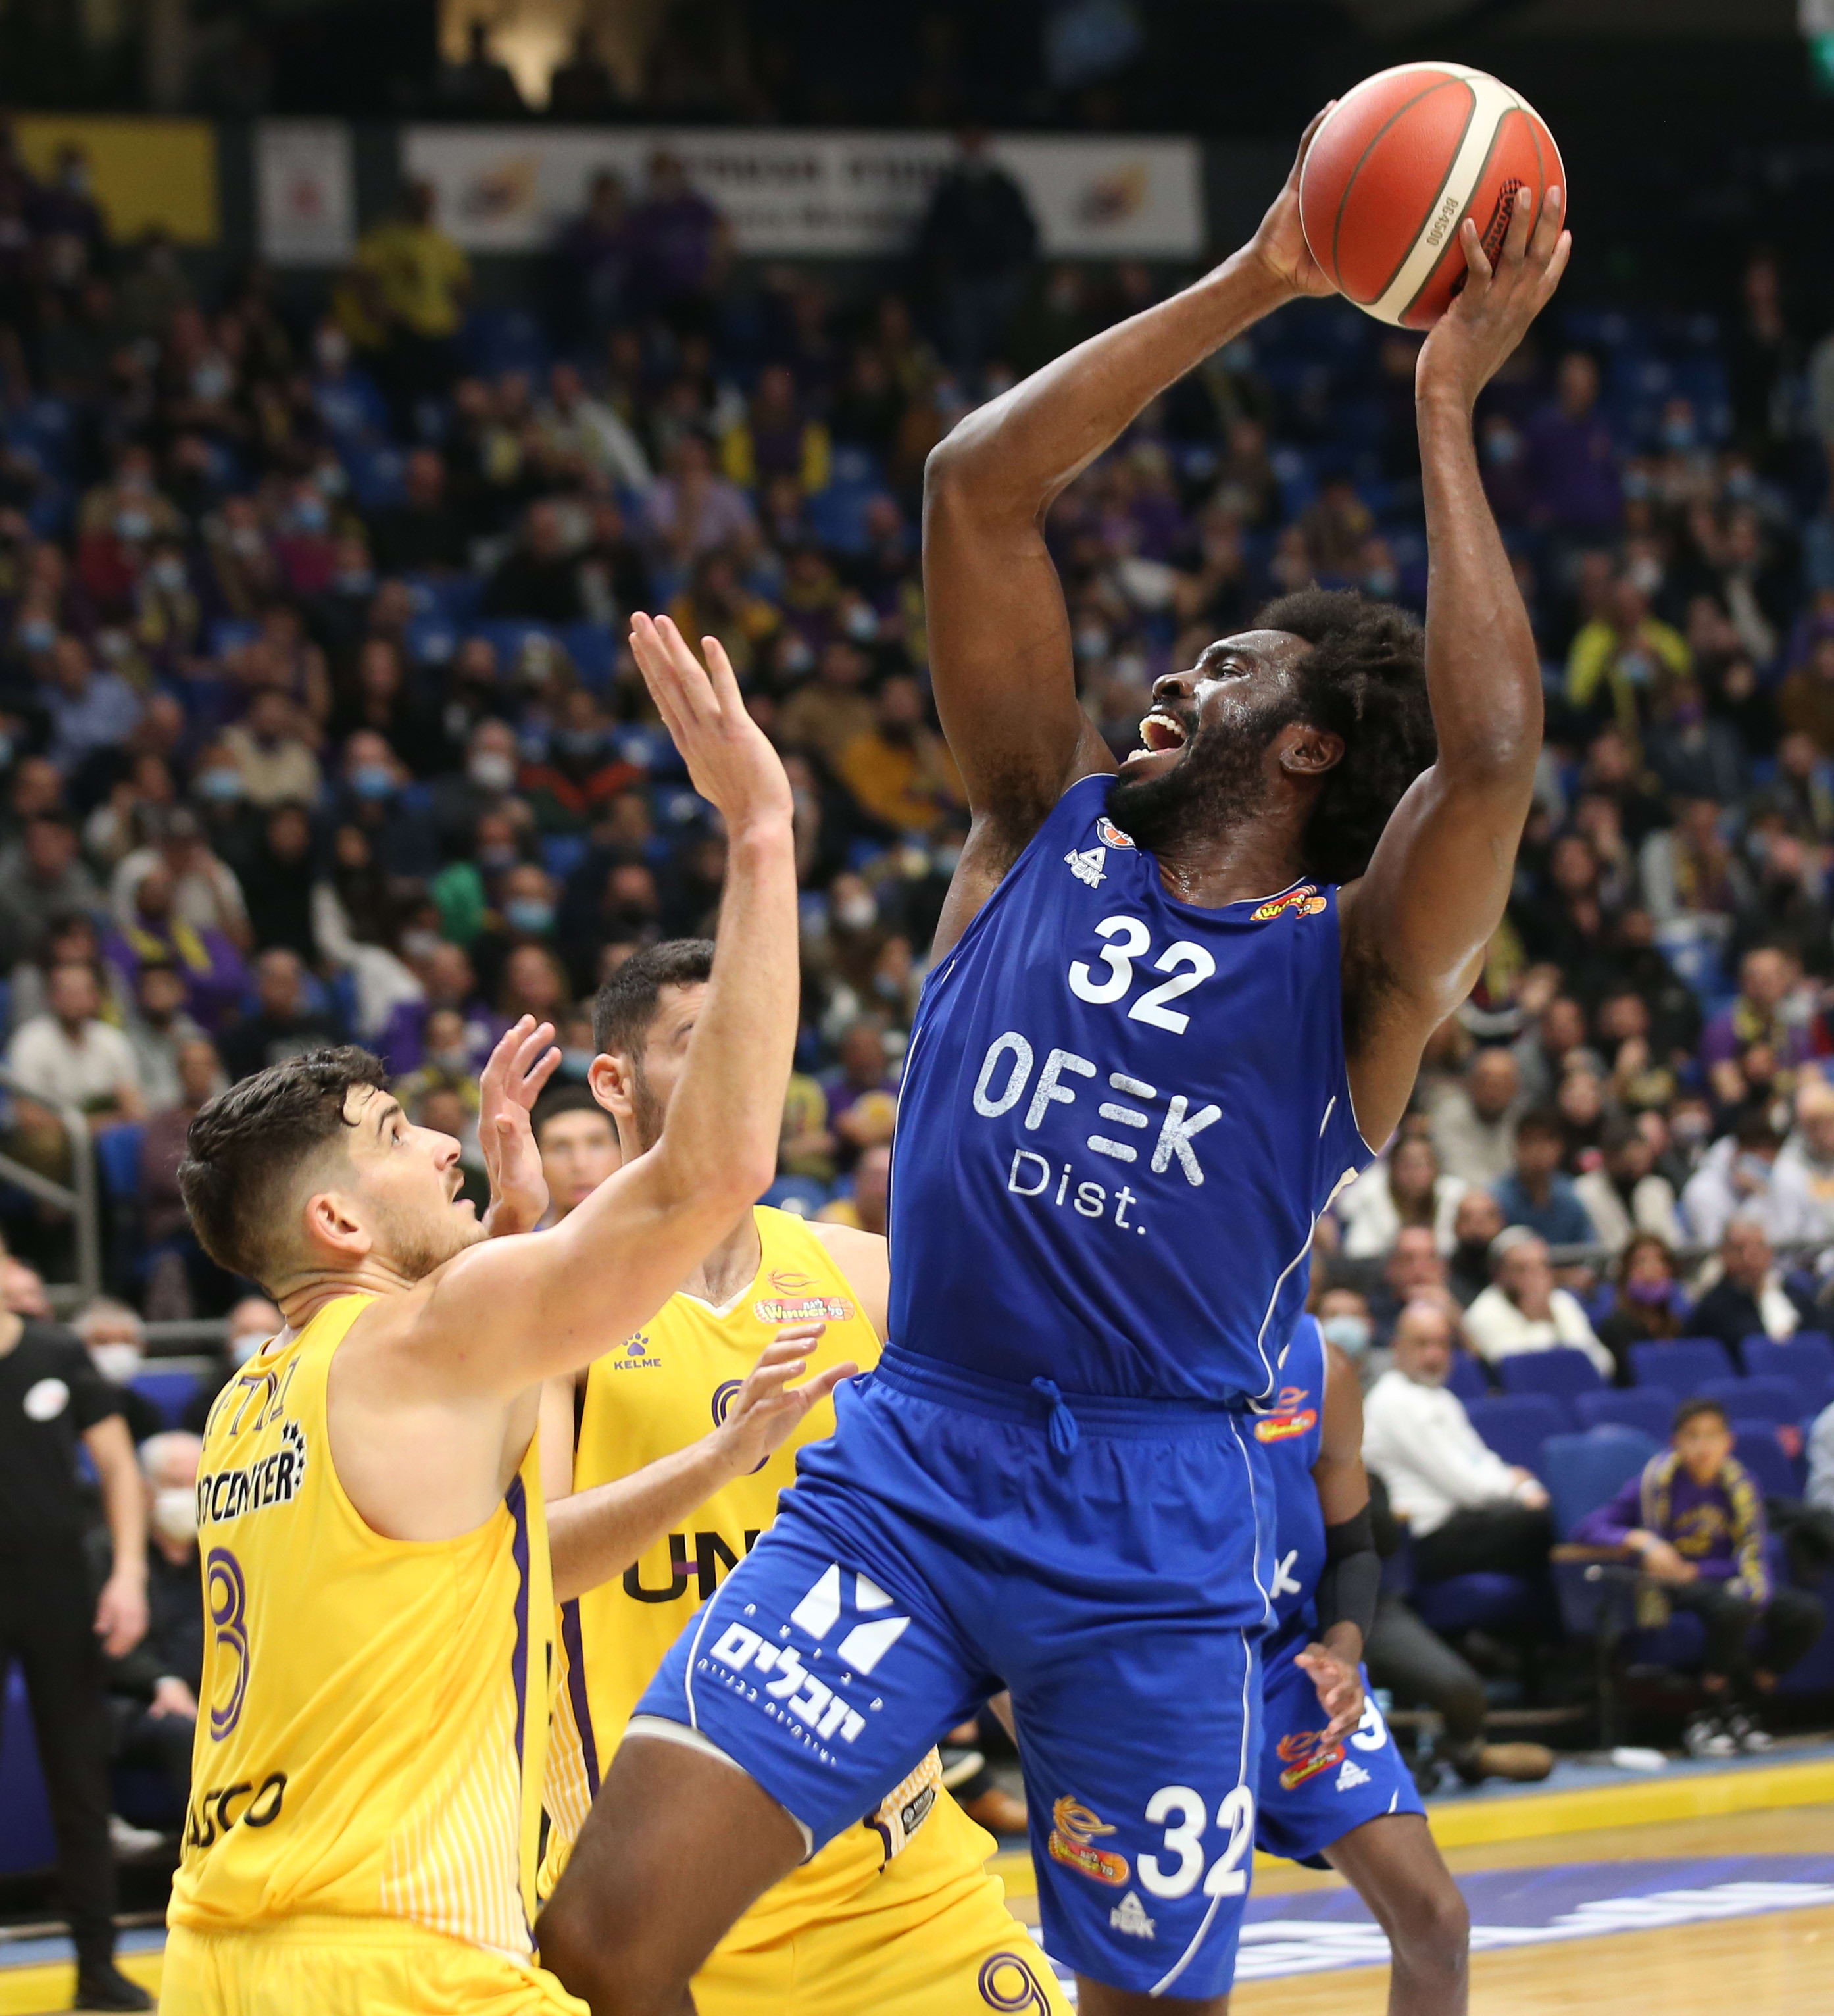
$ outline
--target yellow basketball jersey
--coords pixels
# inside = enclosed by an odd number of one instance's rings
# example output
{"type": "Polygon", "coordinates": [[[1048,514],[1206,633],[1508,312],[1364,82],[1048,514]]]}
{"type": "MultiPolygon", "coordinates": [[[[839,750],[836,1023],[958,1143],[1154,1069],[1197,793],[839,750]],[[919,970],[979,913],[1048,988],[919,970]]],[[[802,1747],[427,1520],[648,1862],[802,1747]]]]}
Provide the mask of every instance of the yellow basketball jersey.
{"type": "MultiPolygon", "coordinates": [[[[757,1276],[724,1309],[678,1292],[642,1330],[590,1366],[577,1435],[574,1488],[584,1490],[623,1477],[697,1440],[718,1421],[759,1355],[785,1323],[822,1319],[828,1327],[811,1355],[811,1370],[850,1359],[865,1370],[878,1362],[880,1344],[852,1288],[815,1233],[795,1216],[760,1206],[754,1212],[763,1250],[757,1276]]],[[[551,1834],[540,1887],[545,1895],[558,1877],[628,1719],[667,1651],[698,1608],[773,1519],[779,1492],[794,1482],[796,1449],[834,1432],[832,1405],[825,1401],[760,1470],[725,1487],[694,1514],[692,1531],[671,1534],[623,1575],[563,1607],[563,1683],[557,1687],[547,1793],[551,1834]]],[[[882,1808],[768,1893],[723,1942],[723,1947],[766,1942],[826,1915],[890,1866],[903,1884],[942,1881],[983,1861],[992,1843],[956,1809],[947,1825],[921,1825],[943,1794],[933,1754],[882,1808]]]]}
{"type": "Polygon", "coordinates": [[[169,1915],[174,1925],[219,1932],[304,1914],[405,1920],[523,1961],[529,1956],[548,1710],[553,1610],[544,1507],[534,1443],[499,1508],[474,1532],[446,1542],[401,1542],[375,1533],[345,1496],[330,1456],[325,1394],[331,1359],[369,1298],[354,1294],[331,1303],[291,1340],[261,1354],[235,1377],[212,1410],[197,1485],[207,1638],[190,1802],[169,1915]]]}

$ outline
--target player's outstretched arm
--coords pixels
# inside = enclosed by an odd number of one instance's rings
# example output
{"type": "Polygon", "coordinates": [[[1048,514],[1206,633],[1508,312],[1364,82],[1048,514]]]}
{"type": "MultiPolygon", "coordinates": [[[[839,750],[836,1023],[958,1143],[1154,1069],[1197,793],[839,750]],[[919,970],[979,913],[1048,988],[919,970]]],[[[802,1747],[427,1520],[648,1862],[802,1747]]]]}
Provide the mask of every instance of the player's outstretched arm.
{"type": "Polygon", "coordinates": [[[1541,679],[1534,640],[1511,565],[1481,485],[1473,432],[1474,402],[1553,293],[1567,264],[1571,239],[1561,228],[1564,192],[1548,189],[1537,218],[1523,191],[1494,269],[1469,220],[1461,228],[1468,283],[1429,335],[1417,362],[1416,396],[1429,554],[1426,671],[1438,745],[1437,761],[1415,783],[1389,822],[1364,878],[1346,892],[1343,913],[1345,1023],[1351,1087],[1365,1138],[1379,1147],[1404,1113],[1426,1038],[1465,995],[1505,909],[1532,790],[1542,729],[1541,679]]]}
{"type": "MultiPolygon", "coordinates": [[[[818,1323],[781,1327],[738,1391],[721,1424],[692,1444],[618,1480],[579,1492],[549,1497],[548,1521],[555,1599],[562,1603],[619,1575],[725,1485],[749,1474],[778,1449],[815,1406],[859,1368],[851,1362],[827,1368],[800,1386],[793,1384],[807,1368],[807,1356],[826,1327],[818,1323]]],[[[543,1462],[545,1475],[553,1443],[545,1397],[543,1462]]],[[[570,1417],[570,1391],[561,1402],[570,1417]]]]}
{"type": "Polygon", "coordinates": [[[1196,285],[1082,344],[966,418],[931,454],[925,473],[923,564],[930,662],[941,723],[969,791],[973,830],[937,932],[938,949],[951,945],[1070,782],[1114,767],[1113,759],[1078,705],[1066,605],[1042,530],[1050,503],[1160,392],[1234,336],[1291,298],[1332,290],[1307,250],[1297,211],[1298,168],[1322,114],[1306,131],[1290,177],[1253,240],[1196,285]]]}
{"type": "Polygon", "coordinates": [[[1359,1666],[1379,1586],[1379,1565],[1370,1524],[1368,1484],[1361,1454],[1363,1420],[1361,1388],[1354,1367],[1343,1352],[1326,1345],[1327,1372],[1319,1456],[1311,1471],[1325,1525],[1327,1559],[1315,1595],[1320,1626],[1318,1640],[1298,1655],[1296,1663],[1314,1679],[1322,1709],[1330,1719],[1326,1738],[1339,1737],[1358,1724],[1365,1701],[1359,1666]]]}
{"type": "Polygon", "coordinates": [[[640,668],[699,791],[721,811],[728,831],[728,867],[708,990],[662,1135],[653,1148],[619,1171],[551,1232],[476,1245],[433,1274],[405,1312],[404,1348],[423,1352],[445,1391],[512,1393],[585,1363],[649,1317],[773,1177],[798,1004],[797,924],[789,787],[779,758],[746,711],[732,669],[716,639],[707,639],[704,669],[670,620],[637,617],[631,639],[640,668]]]}

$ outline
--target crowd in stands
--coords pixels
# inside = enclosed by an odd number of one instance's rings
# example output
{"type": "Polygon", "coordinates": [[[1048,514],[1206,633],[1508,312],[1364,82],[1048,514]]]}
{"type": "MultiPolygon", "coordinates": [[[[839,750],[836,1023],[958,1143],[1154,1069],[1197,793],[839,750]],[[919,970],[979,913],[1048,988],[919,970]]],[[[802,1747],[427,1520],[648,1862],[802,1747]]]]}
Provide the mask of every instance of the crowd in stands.
{"type": "MultiPolygon", "coordinates": [[[[924,455],[973,402],[1176,283],[1144,265],[1040,265],[1025,221],[971,157],[938,195],[987,237],[966,292],[932,259],[873,284],[737,262],[719,215],[663,155],[637,193],[602,178],[556,248],[545,314],[474,306],[467,261],[417,186],[309,314],[295,312],[258,266],[204,296],[160,235],[118,246],[88,198],[33,179],[0,135],[0,1014],[10,1081],[4,1152],[55,1183],[93,1153],[105,1201],[109,1303],[82,1330],[102,1376],[124,1380],[145,1318],[229,1316],[233,1352],[274,1320],[196,1247],[174,1183],[186,1125],[216,1088],[288,1054],[349,1039],[382,1054],[415,1120],[457,1134],[477,1195],[476,1072],[494,1037],[525,1011],[556,1023],[566,1083],[584,1081],[594,989],[636,947],[706,929],[720,898],[725,842],[649,707],[623,640],[635,608],[721,638],[792,776],[800,884],[804,1011],[772,1201],[881,1229],[900,1063],[967,812],[930,699],[917,516],[924,455]]],[[[1717,1563],[1755,1617],[1782,1585],[1752,1569],[1780,1505],[1833,1507],[1834,1116],[1834,338],[1797,326],[1778,262],[1760,253],[1720,318],[1555,310],[1480,408],[1483,470],[1541,643],[1548,737],[1512,902],[1468,1004],[1438,1033],[1398,1138],[1319,1225],[1313,1305],[1366,1373],[1372,1453],[1427,1584],[1486,1569],[1545,1586],[1549,1547],[1576,1536],[1538,1453],[1487,1438],[1531,1356],[1576,1367],[1536,1393],[1556,1431],[1634,1419],[1653,1430],[1641,1489],[1579,1536],[1652,1564],[1717,1563]],[[1703,1338],[1735,1391],[1669,1431],[1704,1361],[1649,1356],[1703,1338]]],[[[1163,398],[1060,498],[1049,520],[1084,704],[1118,755],[1134,745],[1153,679],[1309,579],[1425,608],[1412,337],[1318,304],[1237,340],[1163,398]]],[[[20,1187],[0,1186],[9,1308],[45,1313],[31,1268],[68,1278],[67,1220],[20,1187]]],[[[131,1419],[146,1454],[156,1554],[182,1565],[178,1499],[207,1389],[189,1418],[131,1419]]],[[[191,1653],[176,1642],[126,1687],[122,1754],[167,1762],[191,1653]]],[[[1708,1618],[1722,1691],[1750,1678],[1725,1603],[1708,1618]]],[[[1467,1678],[1436,1696],[1474,1744],[1467,1678]]],[[[1791,1659],[1821,1626],[1785,1603],[1791,1659]]],[[[1792,1562],[1814,1564],[1813,1520],[1791,1532],[1792,1562]]]]}

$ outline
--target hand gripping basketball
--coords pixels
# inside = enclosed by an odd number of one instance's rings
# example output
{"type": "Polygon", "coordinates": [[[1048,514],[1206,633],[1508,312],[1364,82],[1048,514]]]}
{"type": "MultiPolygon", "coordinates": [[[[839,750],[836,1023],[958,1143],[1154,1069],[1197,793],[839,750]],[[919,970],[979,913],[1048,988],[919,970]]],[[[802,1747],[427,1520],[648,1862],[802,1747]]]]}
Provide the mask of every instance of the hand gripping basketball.
{"type": "Polygon", "coordinates": [[[1469,412],[1480,391],[1515,349],[1559,283],[1570,255],[1571,236],[1562,229],[1565,192],[1550,187],[1535,218],[1533,196],[1526,188],[1516,193],[1513,213],[1494,267],[1483,248],[1476,221],[1468,217],[1461,226],[1458,239],[1469,268],[1466,284],[1427,336],[1415,367],[1418,400],[1453,399],[1469,412]]]}

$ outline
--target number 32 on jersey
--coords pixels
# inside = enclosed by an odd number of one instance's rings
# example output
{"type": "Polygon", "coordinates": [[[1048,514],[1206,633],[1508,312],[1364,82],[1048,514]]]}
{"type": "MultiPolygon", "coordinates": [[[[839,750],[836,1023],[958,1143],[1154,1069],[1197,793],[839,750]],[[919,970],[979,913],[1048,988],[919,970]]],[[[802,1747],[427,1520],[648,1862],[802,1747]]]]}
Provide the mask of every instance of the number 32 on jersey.
{"type": "MultiPolygon", "coordinates": [[[[1135,985],[1135,967],[1151,951],[1151,936],[1145,923],[1135,916],[1120,913],[1104,919],[1095,927],[1096,935],[1107,941],[1097,957],[1106,971],[1099,973],[1087,961],[1078,959],[1070,965],[1066,979],[1070,992],[1081,1000],[1095,1005],[1113,1005],[1123,1000],[1135,985]]],[[[1171,976],[1140,993],[1125,1011],[1130,1018],[1181,1035],[1190,1022],[1187,1012],[1169,1006],[1215,975],[1216,960],[1203,946],[1185,939],[1171,943],[1149,962],[1153,970],[1171,976]]]]}

